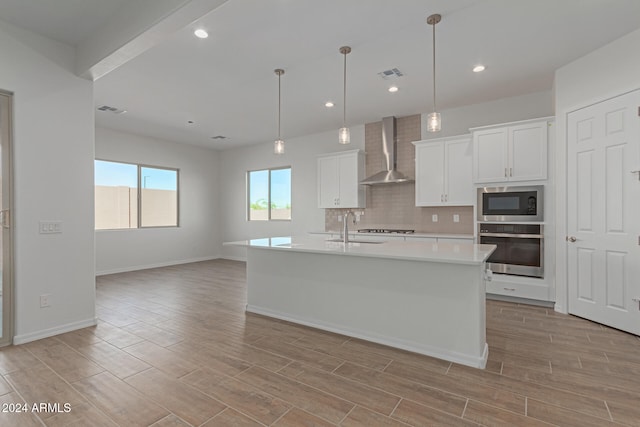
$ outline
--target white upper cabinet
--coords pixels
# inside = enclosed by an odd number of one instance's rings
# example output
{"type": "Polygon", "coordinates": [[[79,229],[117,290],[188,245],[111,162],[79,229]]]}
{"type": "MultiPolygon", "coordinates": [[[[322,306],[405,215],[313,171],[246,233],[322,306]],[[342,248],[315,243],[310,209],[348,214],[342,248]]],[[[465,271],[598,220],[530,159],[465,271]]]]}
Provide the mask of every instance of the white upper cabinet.
{"type": "Polygon", "coordinates": [[[364,154],[361,150],[352,150],[318,156],[318,208],[365,208],[365,188],[358,183],[364,178],[365,161],[364,154]]]}
{"type": "Polygon", "coordinates": [[[511,181],[518,181],[541,180],[547,179],[547,171],[548,119],[538,119],[527,121],[472,129],[473,139],[473,182],[478,183],[489,183],[511,181]]]}
{"type": "Polygon", "coordinates": [[[416,175],[416,206],[450,206],[473,205],[472,158],[472,147],[470,135],[413,142],[415,149],[416,175]]]}

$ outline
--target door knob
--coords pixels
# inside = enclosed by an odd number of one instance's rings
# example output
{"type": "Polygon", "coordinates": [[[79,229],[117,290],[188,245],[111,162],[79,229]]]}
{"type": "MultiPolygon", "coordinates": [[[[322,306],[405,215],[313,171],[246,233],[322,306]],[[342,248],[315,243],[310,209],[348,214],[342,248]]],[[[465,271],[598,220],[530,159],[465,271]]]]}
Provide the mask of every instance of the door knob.
{"type": "Polygon", "coordinates": [[[567,241],[572,243],[577,241],[576,237],[572,236],[567,236],[566,239],[567,241]]]}

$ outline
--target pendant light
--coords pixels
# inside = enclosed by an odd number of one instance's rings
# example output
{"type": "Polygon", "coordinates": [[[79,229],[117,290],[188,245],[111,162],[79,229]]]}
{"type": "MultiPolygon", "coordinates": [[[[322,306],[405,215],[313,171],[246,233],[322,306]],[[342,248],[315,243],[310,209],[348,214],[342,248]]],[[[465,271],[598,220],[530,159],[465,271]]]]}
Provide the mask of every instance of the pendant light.
{"type": "Polygon", "coordinates": [[[347,68],[346,61],[347,54],[351,53],[351,48],[348,46],[344,46],[339,49],[340,53],[344,55],[344,74],[343,97],[343,127],[339,131],[339,144],[350,144],[350,133],[349,129],[346,125],[346,72],[347,68]]]}
{"type": "Polygon", "coordinates": [[[274,154],[284,154],[284,142],[281,138],[281,76],[286,72],[282,69],[275,69],[274,71],[278,78],[278,136],[274,143],[274,154]]]}
{"type": "Polygon", "coordinates": [[[427,23],[433,27],[433,35],[432,39],[433,43],[433,112],[427,116],[427,131],[432,132],[437,132],[441,130],[441,115],[437,112],[436,107],[436,53],[435,30],[435,25],[441,21],[441,14],[432,14],[427,19],[427,23]]]}

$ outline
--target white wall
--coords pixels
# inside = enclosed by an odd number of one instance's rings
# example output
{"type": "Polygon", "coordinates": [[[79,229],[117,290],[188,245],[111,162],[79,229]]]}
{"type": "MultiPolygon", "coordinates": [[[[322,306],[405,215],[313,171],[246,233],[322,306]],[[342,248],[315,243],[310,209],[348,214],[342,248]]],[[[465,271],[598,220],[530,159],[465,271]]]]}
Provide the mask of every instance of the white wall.
{"type": "Polygon", "coordinates": [[[72,75],[74,53],[72,48],[16,28],[0,20],[0,88],[14,93],[14,236],[15,318],[14,343],[20,343],[95,324],[94,234],[93,229],[93,172],[94,142],[93,83],[72,75]],[[38,225],[41,220],[62,220],[62,234],[40,234],[38,225]],[[49,294],[50,307],[40,308],[40,294],[49,294]]]}
{"type": "Polygon", "coordinates": [[[219,257],[221,240],[219,231],[220,217],[219,176],[218,153],[209,149],[131,134],[104,128],[96,128],[95,155],[97,159],[179,168],[179,202],[180,228],[158,228],[115,230],[96,230],[96,270],[98,275],[103,274],[211,259],[219,257]]]}
{"type": "Polygon", "coordinates": [[[429,139],[460,135],[468,133],[470,128],[550,116],[554,115],[554,108],[551,91],[544,91],[519,96],[506,98],[479,104],[470,105],[442,111],[442,131],[437,133],[428,133],[427,128],[427,113],[422,114],[421,120],[422,139],[429,139]]]}
{"type": "Polygon", "coordinates": [[[567,233],[566,208],[566,152],[567,148],[566,135],[566,120],[569,113],[585,106],[640,88],[640,55],[637,54],[640,43],[640,29],[629,34],[557,70],[555,77],[556,120],[557,126],[557,194],[556,212],[557,228],[556,250],[557,258],[556,287],[556,311],[567,312],[566,253],[566,243],[564,239],[567,233]]]}
{"type": "MultiPolygon", "coordinates": [[[[224,183],[221,187],[221,203],[224,207],[222,218],[223,241],[233,241],[261,237],[305,234],[311,231],[324,230],[325,219],[324,210],[317,207],[317,169],[316,158],[317,154],[357,149],[364,149],[364,125],[350,127],[351,137],[351,144],[342,146],[338,142],[338,129],[297,138],[286,139],[285,155],[273,155],[273,142],[259,145],[223,151],[221,155],[221,174],[224,178],[224,183]],[[292,166],[292,221],[247,221],[246,206],[246,171],[273,167],[292,166]]],[[[231,259],[245,259],[246,253],[243,248],[223,246],[223,257],[231,259]]]]}

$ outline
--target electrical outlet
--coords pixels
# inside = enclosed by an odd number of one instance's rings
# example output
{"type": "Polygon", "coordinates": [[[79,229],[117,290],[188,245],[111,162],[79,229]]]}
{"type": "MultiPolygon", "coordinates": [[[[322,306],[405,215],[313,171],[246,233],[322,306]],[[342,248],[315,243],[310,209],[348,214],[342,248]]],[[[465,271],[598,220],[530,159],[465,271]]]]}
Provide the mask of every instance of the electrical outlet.
{"type": "Polygon", "coordinates": [[[433,214],[432,217],[432,222],[438,222],[438,216],[437,214],[433,214]]]}
{"type": "Polygon", "coordinates": [[[460,220],[459,214],[454,214],[453,217],[453,221],[454,223],[458,223],[460,220]]]}
{"type": "Polygon", "coordinates": [[[343,221],[343,217],[342,215],[338,215],[337,220],[338,218],[338,222],[342,222],[343,221]]]}
{"type": "Polygon", "coordinates": [[[50,302],[49,300],[50,294],[44,294],[40,295],[40,306],[41,308],[50,307],[50,302]]]}

